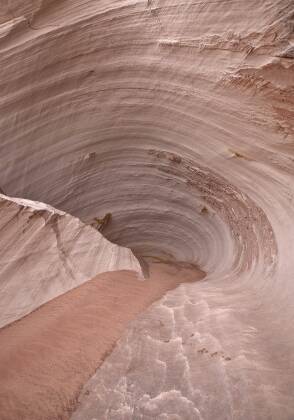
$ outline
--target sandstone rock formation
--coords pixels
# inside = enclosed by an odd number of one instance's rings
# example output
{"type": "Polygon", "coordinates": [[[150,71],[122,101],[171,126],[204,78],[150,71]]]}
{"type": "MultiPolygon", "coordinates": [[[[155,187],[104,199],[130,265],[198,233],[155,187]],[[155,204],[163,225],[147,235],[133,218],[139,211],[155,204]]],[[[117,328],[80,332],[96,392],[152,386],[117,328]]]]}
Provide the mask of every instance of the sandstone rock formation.
{"type": "MultiPolygon", "coordinates": [[[[113,351],[83,390],[73,420],[113,420],[268,419],[291,420],[294,416],[293,298],[294,261],[292,257],[294,177],[294,35],[294,6],[292,0],[209,0],[181,2],[177,0],[111,1],[7,0],[0,13],[0,69],[1,99],[0,186],[6,194],[47,203],[88,223],[111,212],[112,219],[102,232],[112,242],[132,249],[141,260],[155,258],[197,265],[208,274],[203,281],[182,285],[166,294],[132,323],[113,351]]],[[[130,264],[137,265],[128,252],[130,264]]]]}
{"type": "Polygon", "coordinates": [[[130,250],[111,243],[93,228],[84,224],[78,219],[45,204],[23,199],[11,198],[0,194],[0,239],[1,243],[0,278],[0,328],[18,319],[31,312],[46,302],[64,293],[103,272],[121,270],[133,270],[142,273],[139,263],[130,250]]]}

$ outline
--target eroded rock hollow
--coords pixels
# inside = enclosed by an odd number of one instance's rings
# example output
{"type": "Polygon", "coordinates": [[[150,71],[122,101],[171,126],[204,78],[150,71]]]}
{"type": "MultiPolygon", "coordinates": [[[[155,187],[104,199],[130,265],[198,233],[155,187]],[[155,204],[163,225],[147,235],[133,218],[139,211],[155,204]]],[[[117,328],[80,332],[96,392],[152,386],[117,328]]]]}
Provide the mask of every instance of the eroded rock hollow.
{"type": "Polygon", "coordinates": [[[146,0],[142,1],[6,0],[0,9],[0,244],[0,338],[3,344],[0,354],[0,418],[5,420],[31,419],[114,420],[267,419],[290,420],[294,418],[293,249],[294,145],[294,6],[292,0],[226,0],[210,1],[146,0]]]}

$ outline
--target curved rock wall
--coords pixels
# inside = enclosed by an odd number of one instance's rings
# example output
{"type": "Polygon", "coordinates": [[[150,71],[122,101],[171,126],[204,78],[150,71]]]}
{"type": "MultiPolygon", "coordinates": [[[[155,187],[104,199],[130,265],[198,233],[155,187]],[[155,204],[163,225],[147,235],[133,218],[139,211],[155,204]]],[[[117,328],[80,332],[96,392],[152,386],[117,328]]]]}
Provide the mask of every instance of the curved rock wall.
{"type": "Polygon", "coordinates": [[[24,2],[10,14],[12,2],[7,3],[7,13],[0,28],[1,131],[0,170],[1,187],[9,194],[47,202],[88,222],[108,212],[112,212],[112,222],[105,229],[106,236],[113,241],[132,248],[136,253],[199,264],[208,274],[205,282],[181,287],[153,306],[146,318],[138,320],[110,359],[98,373],[92,385],[103,398],[103,403],[90,393],[77,416],[87,418],[84,410],[91,408],[92,417],[112,419],[169,418],[241,419],[260,418],[292,419],[294,411],[292,398],[293,336],[292,315],[294,265],[291,246],[293,235],[293,115],[294,70],[293,65],[293,2],[288,0],[225,1],[191,1],[163,0],[100,2],[99,1],[24,2]],[[158,330],[157,320],[160,316],[164,325],[158,330]],[[153,388],[159,368],[162,374],[153,388]]]}
{"type": "Polygon", "coordinates": [[[100,273],[119,270],[133,270],[141,273],[140,265],[129,249],[120,247],[107,241],[102,235],[93,228],[84,224],[78,219],[45,204],[22,199],[12,198],[0,194],[0,322],[0,328],[26,315],[48,301],[80,285],[100,273]]]}

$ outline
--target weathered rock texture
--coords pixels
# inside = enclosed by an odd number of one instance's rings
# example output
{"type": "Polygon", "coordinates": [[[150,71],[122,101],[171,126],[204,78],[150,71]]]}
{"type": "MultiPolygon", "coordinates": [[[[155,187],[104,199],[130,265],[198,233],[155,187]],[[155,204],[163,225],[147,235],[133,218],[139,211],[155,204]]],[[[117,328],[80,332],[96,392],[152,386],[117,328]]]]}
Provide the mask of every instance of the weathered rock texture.
{"type": "Polygon", "coordinates": [[[136,273],[129,271],[120,271],[104,273],[63,295],[49,302],[22,319],[0,330],[0,376],[1,380],[0,393],[0,420],[44,420],[67,419],[75,406],[82,387],[109,354],[129,322],[167,291],[175,288],[182,282],[191,282],[202,278],[204,274],[192,267],[154,263],[150,265],[148,281],[138,281],[136,273]]]}
{"type": "Polygon", "coordinates": [[[177,0],[64,1],[8,1],[1,10],[0,45],[0,121],[1,125],[0,168],[1,186],[7,194],[47,202],[88,222],[110,211],[113,221],[104,231],[111,241],[133,248],[139,255],[153,255],[197,264],[208,273],[205,281],[180,287],[170,292],[135,323],[89,385],[90,394],[84,396],[74,419],[154,419],[247,419],[268,419],[291,420],[294,416],[294,344],[293,305],[294,293],[293,224],[294,171],[293,124],[294,108],[293,21],[293,0],[209,0],[181,2],[177,0]]]}
{"type": "Polygon", "coordinates": [[[93,228],[84,224],[78,219],[45,204],[22,199],[12,198],[0,194],[0,327],[18,319],[34,310],[44,303],[92,278],[99,273],[127,269],[141,272],[139,263],[129,249],[120,247],[111,243],[93,228]]]}

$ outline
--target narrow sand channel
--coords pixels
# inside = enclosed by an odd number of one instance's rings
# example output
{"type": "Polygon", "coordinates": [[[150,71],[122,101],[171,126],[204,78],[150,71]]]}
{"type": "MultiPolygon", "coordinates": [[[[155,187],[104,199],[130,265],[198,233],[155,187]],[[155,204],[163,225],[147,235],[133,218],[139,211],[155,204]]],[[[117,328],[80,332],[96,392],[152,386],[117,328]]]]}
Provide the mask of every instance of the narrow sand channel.
{"type": "Polygon", "coordinates": [[[204,277],[204,273],[196,268],[178,264],[170,264],[151,262],[147,267],[149,275],[145,281],[138,280],[134,272],[120,271],[102,274],[73,290],[44,305],[34,312],[0,331],[0,420],[44,420],[67,419],[75,405],[79,393],[84,383],[88,380],[110,352],[130,321],[155,301],[159,299],[169,290],[173,289],[183,282],[197,281],[204,277]]]}

